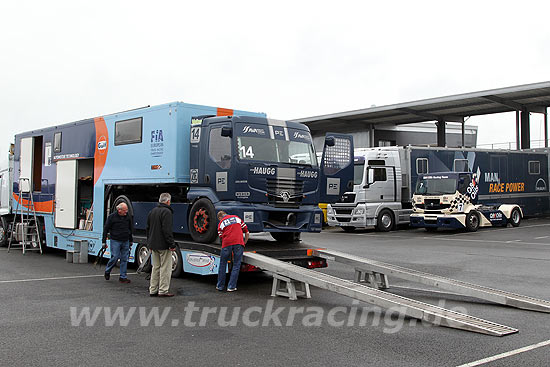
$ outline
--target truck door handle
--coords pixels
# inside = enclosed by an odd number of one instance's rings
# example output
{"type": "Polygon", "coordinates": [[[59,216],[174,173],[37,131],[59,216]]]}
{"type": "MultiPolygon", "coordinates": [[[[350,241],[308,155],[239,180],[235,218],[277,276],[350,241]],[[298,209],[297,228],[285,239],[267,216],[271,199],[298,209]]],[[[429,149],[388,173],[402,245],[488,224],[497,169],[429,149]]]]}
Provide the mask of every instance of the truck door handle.
{"type": "Polygon", "coordinates": [[[380,199],[383,199],[383,195],[382,196],[381,194],[380,199]]]}

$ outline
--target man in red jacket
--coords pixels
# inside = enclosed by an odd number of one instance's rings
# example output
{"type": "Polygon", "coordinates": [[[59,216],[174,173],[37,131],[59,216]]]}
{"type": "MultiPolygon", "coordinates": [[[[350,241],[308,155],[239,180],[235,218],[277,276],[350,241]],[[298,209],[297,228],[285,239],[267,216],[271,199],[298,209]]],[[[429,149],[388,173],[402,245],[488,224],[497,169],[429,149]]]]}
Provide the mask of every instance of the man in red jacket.
{"type": "Polygon", "coordinates": [[[237,282],[238,278],[245,245],[249,238],[248,228],[242,219],[235,215],[229,215],[223,211],[218,211],[218,218],[219,222],[218,227],[218,234],[222,241],[222,247],[220,257],[220,262],[218,274],[217,290],[223,291],[225,285],[227,262],[233,253],[233,263],[227,290],[229,292],[236,291],[237,282]],[[245,237],[243,238],[243,232],[245,237]]]}

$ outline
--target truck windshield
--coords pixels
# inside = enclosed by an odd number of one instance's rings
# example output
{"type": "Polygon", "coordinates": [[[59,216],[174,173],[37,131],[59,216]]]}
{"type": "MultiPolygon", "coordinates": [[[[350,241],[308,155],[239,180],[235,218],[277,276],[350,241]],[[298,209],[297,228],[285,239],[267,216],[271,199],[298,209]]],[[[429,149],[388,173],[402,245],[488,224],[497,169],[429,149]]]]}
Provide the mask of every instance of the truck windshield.
{"type": "Polygon", "coordinates": [[[456,178],[451,178],[444,176],[439,176],[436,178],[432,178],[426,177],[420,178],[417,182],[415,193],[417,195],[432,195],[453,194],[456,192],[457,186],[457,182],[456,178]]]}
{"type": "Polygon", "coordinates": [[[354,185],[359,185],[362,183],[363,179],[364,168],[365,164],[364,162],[359,162],[361,163],[355,163],[354,166],[354,185]]]}
{"type": "Polygon", "coordinates": [[[262,138],[249,136],[238,136],[237,143],[238,156],[240,160],[248,160],[283,163],[288,163],[314,166],[318,165],[313,145],[304,142],[283,140],[274,140],[266,138],[262,138]]]}

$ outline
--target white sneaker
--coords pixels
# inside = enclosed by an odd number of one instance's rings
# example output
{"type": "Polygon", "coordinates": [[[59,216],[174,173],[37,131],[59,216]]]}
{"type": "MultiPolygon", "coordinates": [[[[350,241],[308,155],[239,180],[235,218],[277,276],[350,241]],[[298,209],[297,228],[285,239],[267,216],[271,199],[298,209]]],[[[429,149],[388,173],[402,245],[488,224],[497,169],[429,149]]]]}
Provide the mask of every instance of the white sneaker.
{"type": "Polygon", "coordinates": [[[237,288],[228,288],[227,290],[228,292],[232,292],[237,291],[237,288]]]}

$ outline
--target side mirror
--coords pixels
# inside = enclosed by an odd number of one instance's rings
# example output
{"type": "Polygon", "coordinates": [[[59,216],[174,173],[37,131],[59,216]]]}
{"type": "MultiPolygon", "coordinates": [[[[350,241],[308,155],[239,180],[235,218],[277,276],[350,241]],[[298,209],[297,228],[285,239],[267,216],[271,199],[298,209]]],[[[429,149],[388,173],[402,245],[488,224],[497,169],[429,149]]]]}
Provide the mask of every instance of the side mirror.
{"type": "Polygon", "coordinates": [[[223,126],[221,132],[221,136],[226,137],[232,137],[232,127],[228,126],[223,126]]]}
{"type": "Polygon", "coordinates": [[[326,136],[325,139],[325,145],[331,147],[335,145],[335,137],[331,136],[326,136]]]}
{"type": "Polygon", "coordinates": [[[374,169],[370,167],[367,167],[367,181],[365,185],[364,184],[364,188],[369,188],[372,183],[373,185],[374,181],[374,169]]]}

